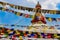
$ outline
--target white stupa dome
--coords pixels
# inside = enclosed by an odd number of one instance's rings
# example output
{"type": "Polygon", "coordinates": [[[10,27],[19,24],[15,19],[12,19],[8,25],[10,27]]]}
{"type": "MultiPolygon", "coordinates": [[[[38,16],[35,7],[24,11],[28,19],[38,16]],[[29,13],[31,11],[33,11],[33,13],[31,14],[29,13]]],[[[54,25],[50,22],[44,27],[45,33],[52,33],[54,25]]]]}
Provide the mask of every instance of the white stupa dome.
{"type": "Polygon", "coordinates": [[[47,24],[32,24],[29,26],[39,26],[37,27],[42,26],[47,26],[47,24]]]}

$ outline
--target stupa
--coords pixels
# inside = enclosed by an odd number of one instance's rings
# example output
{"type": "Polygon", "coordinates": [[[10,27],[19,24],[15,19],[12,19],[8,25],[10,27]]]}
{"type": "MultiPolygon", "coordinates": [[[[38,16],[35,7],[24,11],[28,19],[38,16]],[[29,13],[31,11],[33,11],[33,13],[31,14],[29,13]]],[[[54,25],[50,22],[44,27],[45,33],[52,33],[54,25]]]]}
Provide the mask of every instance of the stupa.
{"type": "Polygon", "coordinates": [[[35,26],[42,25],[46,25],[46,20],[44,16],[42,15],[41,6],[39,3],[39,1],[35,7],[35,13],[34,17],[31,22],[33,24],[30,26],[37,25],[35,26]]]}
{"type": "Polygon", "coordinates": [[[39,1],[35,7],[35,14],[33,20],[30,22],[33,24],[37,23],[41,23],[46,24],[46,22],[45,18],[42,14],[41,9],[41,5],[39,3],[39,1]]]}

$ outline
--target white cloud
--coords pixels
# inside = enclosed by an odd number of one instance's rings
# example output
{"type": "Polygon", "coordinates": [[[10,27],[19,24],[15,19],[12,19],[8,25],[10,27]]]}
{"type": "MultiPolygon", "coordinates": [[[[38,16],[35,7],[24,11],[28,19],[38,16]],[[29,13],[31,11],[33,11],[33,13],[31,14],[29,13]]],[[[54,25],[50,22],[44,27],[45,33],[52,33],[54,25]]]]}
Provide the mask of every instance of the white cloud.
{"type": "Polygon", "coordinates": [[[57,9],[55,10],[59,9],[55,6],[59,3],[60,3],[60,0],[27,0],[29,2],[34,2],[36,5],[37,1],[39,1],[42,6],[43,9],[57,9]]]}
{"type": "MultiPolygon", "coordinates": [[[[36,0],[26,0],[29,2],[37,3],[36,0]]],[[[37,1],[38,1],[39,0],[37,0],[37,1]]]]}

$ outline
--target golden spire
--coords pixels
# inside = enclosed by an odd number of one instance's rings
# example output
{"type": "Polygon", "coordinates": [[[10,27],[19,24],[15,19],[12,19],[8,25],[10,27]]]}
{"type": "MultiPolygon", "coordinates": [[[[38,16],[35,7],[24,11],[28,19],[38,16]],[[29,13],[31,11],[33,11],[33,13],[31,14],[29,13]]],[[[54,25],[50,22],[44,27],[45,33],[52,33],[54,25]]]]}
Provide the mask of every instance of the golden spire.
{"type": "Polygon", "coordinates": [[[39,2],[38,0],[36,7],[37,8],[41,8],[41,4],[40,6],[39,2]]]}

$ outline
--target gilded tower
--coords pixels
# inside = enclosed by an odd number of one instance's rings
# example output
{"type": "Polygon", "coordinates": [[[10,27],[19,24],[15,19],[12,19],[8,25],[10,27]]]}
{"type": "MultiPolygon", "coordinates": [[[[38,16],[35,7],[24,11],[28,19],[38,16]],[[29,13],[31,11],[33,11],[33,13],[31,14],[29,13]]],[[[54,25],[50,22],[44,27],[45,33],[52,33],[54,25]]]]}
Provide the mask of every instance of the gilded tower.
{"type": "Polygon", "coordinates": [[[35,24],[36,23],[42,23],[46,24],[46,22],[44,16],[42,14],[41,9],[41,5],[39,3],[39,1],[35,7],[35,14],[33,20],[31,22],[35,24]]]}

